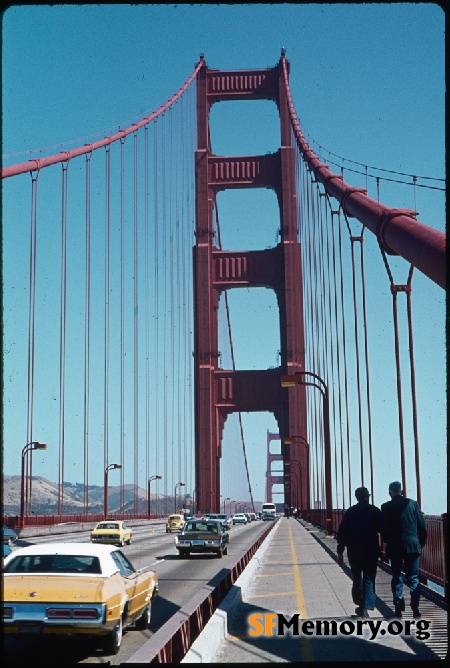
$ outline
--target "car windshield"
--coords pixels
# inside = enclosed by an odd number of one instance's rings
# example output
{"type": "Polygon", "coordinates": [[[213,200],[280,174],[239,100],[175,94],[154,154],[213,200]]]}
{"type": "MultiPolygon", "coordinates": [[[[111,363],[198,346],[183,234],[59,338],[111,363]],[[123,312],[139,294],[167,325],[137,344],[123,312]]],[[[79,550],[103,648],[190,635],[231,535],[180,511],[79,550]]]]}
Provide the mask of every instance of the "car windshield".
{"type": "Polygon", "coordinates": [[[101,574],[100,562],[98,556],[70,555],[24,555],[15,557],[4,568],[4,573],[62,573],[71,573],[101,574]]]}
{"type": "Polygon", "coordinates": [[[185,527],[185,532],[195,531],[197,532],[201,532],[218,533],[219,531],[217,523],[211,523],[198,521],[196,522],[188,522],[185,527]]]}
{"type": "Polygon", "coordinates": [[[106,529],[111,530],[118,530],[119,528],[119,524],[115,523],[102,523],[97,526],[96,529],[102,530],[106,529]]]}

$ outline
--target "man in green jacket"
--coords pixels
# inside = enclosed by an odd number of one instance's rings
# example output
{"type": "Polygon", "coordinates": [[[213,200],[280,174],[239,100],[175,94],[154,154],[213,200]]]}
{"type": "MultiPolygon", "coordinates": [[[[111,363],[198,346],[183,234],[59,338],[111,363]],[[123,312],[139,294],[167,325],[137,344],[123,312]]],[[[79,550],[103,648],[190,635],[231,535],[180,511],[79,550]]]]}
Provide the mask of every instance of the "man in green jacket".
{"type": "Polygon", "coordinates": [[[420,618],[419,603],[420,597],[419,565],[421,549],[425,544],[427,536],[427,529],[425,520],[417,502],[403,496],[401,483],[397,481],[389,484],[389,493],[391,500],[381,506],[381,536],[386,545],[386,557],[390,559],[392,574],[391,586],[395,611],[395,616],[401,618],[405,607],[405,601],[403,595],[403,570],[405,575],[406,583],[410,590],[411,598],[410,604],[412,609],[414,618],[420,618]]]}

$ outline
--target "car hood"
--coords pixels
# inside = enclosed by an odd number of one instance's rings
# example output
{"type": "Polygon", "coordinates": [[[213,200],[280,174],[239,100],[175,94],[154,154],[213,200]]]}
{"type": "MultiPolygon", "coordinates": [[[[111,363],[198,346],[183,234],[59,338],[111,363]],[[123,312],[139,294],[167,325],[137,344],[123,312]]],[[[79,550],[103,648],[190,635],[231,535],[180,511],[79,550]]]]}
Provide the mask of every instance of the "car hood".
{"type": "Polygon", "coordinates": [[[103,578],[87,576],[80,576],[70,577],[33,574],[33,577],[27,576],[4,574],[3,581],[3,601],[53,602],[66,602],[70,601],[100,603],[103,599],[103,588],[108,578],[103,578]]]}

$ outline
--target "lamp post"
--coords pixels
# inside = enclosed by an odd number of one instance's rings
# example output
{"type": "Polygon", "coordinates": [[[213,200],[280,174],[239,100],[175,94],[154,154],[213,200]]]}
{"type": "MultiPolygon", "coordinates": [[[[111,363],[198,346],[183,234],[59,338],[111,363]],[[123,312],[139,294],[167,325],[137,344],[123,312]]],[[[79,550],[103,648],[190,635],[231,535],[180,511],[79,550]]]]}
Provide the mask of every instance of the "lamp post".
{"type": "Polygon", "coordinates": [[[25,473],[25,458],[30,450],[43,450],[47,449],[47,445],[36,441],[32,441],[24,446],[22,450],[21,469],[21,496],[20,519],[20,526],[23,527],[24,525],[24,509],[25,487],[26,487],[25,478],[27,477],[25,473]]]}
{"type": "Polygon", "coordinates": [[[108,513],[108,474],[110,470],[115,469],[121,469],[123,465],[117,464],[110,464],[105,468],[104,477],[104,516],[106,520],[108,513]]]}
{"type": "Polygon", "coordinates": [[[150,519],[150,500],[151,502],[150,493],[150,485],[151,481],[156,480],[162,479],[162,476],[158,475],[154,475],[150,477],[148,481],[148,499],[147,514],[150,519]]]}
{"type": "MultiPolygon", "coordinates": [[[[300,494],[301,484],[301,467],[297,460],[289,460],[285,462],[285,466],[288,467],[288,471],[285,474],[285,478],[291,476],[291,475],[295,476],[296,480],[295,495],[295,505],[293,506],[298,508],[299,504],[299,498],[301,498],[301,492],[300,494]],[[300,470],[299,475],[291,470],[291,463],[298,462],[300,470]]],[[[292,492],[292,486],[291,489],[292,492]]]]}
{"type": "Polygon", "coordinates": [[[293,375],[285,375],[281,376],[281,383],[282,387],[291,387],[297,385],[304,385],[314,387],[320,391],[323,399],[324,446],[325,466],[325,493],[326,497],[325,501],[326,511],[326,531],[327,535],[332,535],[332,490],[331,457],[330,429],[329,418],[329,402],[327,385],[320,376],[312,372],[306,371],[295,372],[293,375]]]}
{"type": "MultiPolygon", "coordinates": [[[[309,522],[310,514],[310,498],[309,463],[309,444],[307,440],[304,436],[300,435],[293,435],[285,438],[282,442],[284,446],[290,446],[294,442],[298,440],[302,440],[306,448],[307,455],[306,456],[306,464],[305,473],[306,491],[305,496],[306,502],[306,506],[303,506],[303,498],[301,494],[300,498],[301,510],[305,513],[305,517],[309,522]]],[[[301,467],[301,465],[299,461],[291,457],[292,461],[297,461],[301,467]]],[[[303,485],[300,491],[304,490],[303,485]]],[[[290,448],[289,453],[290,455],[290,448]]]]}
{"type": "Polygon", "coordinates": [[[173,512],[176,513],[176,501],[177,489],[182,486],[185,486],[185,483],[181,482],[180,482],[175,485],[174,498],[174,508],[173,512]]]}

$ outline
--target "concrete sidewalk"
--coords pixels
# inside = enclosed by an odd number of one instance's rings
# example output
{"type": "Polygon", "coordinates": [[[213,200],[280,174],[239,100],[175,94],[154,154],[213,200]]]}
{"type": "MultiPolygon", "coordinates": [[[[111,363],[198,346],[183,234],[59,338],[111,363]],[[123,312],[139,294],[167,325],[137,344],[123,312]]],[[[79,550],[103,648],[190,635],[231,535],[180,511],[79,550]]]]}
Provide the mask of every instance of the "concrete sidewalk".
{"type": "Polygon", "coordinates": [[[377,605],[367,621],[357,617],[351,595],[351,584],[348,567],[340,568],[335,559],[336,541],[314,527],[291,519],[281,518],[235,586],[189,651],[183,662],[238,663],[260,663],[336,661],[393,661],[438,660],[447,654],[447,612],[424,599],[421,606],[423,620],[413,620],[408,604],[409,596],[405,592],[407,607],[402,620],[392,620],[390,577],[383,569],[378,569],[377,582],[377,605]],[[288,623],[294,623],[290,630],[285,627],[282,635],[278,635],[278,614],[282,614],[288,623]],[[419,636],[431,634],[426,640],[417,638],[418,630],[417,622],[421,622],[422,632],[419,636]]]}

